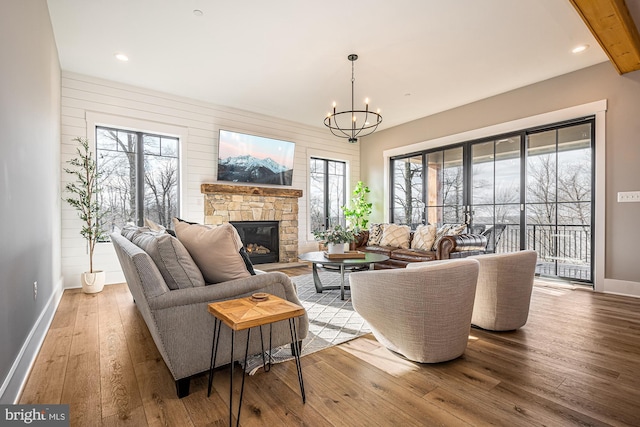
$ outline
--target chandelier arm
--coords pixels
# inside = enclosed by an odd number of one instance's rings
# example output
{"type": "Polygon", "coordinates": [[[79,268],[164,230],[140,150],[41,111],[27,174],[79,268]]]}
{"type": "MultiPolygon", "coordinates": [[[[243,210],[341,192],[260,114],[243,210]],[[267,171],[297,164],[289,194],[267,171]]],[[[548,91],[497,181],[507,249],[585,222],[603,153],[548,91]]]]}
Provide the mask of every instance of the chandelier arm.
{"type": "MultiPolygon", "coordinates": [[[[344,137],[349,137],[356,136],[367,130],[372,130],[368,134],[373,133],[382,121],[382,116],[377,113],[365,110],[355,110],[351,111],[342,111],[325,117],[324,123],[327,128],[338,131],[344,135],[344,137]],[[353,126],[352,118],[354,114],[359,114],[357,113],[363,114],[365,122],[362,126],[353,126]],[[344,126],[346,123],[339,124],[339,116],[345,116],[348,115],[351,126],[349,127],[344,126]],[[366,121],[370,118],[375,118],[376,121],[366,126],[366,121]],[[330,125],[328,122],[332,120],[330,125]],[[354,135],[351,134],[353,130],[354,135]]],[[[333,134],[340,137],[342,135],[333,134]]]]}

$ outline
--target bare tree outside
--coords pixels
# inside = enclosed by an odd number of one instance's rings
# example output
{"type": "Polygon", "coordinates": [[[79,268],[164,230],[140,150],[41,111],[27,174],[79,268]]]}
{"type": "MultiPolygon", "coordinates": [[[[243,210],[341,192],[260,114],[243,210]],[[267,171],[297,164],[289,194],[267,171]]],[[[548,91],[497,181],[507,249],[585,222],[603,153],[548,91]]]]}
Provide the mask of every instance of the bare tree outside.
{"type": "Polygon", "coordinates": [[[444,209],[444,223],[459,224],[465,222],[462,197],[463,193],[463,166],[455,164],[453,165],[445,166],[443,173],[442,186],[442,190],[444,209]]]}
{"type": "Polygon", "coordinates": [[[171,218],[178,215],[178,161],[177,138],[152,135],[110,128],[98,127],[96,135],[98,167],[102,175],[100,204],[105,213],[103,220],[105,230],[113,231],[129,223],[139,224],[143,218],[147,218],[168,228],[172,227],[171,218]],[[141,207],[137,205],[137,185],[142,185],[144,196],[141,207]],[[138,170],[138,154],[143,156],[143,171],[138,170]],[[137,177],[142,177],[141,183],[137,177]]]}
{"type": "Polygon", "coordinates": [[[311,232],[318,231],[338,225],[346,226],[343,210],[339,207],[344,205],[346,201],[345,187],[346,179],[346,162],[312,158],[310,162],[310,185],[309,204],[310,218],[311,222],[310,227],[311,232]]]}
{"type": "Polygon", "coordinates": [[[421,223],[424,209],[423,194],[423,173],[422,156],[395,160],[394,161],[393,171],[394,175],[394,222],[396,223],[413,225],[421,223]]]}
{"type": "Polygon", "coordinates": [[[391,165],[394,191],[392,203],[393,221],[413,225],[418,221],[417,214],[426,211],[428,223],[461,223],[467,220],[464,209],[468,204],[473,232],[501,233],[502,237],[495,248],[496,252],[513,251],[525,247],[537,250],[545,274],[591,280],[590,266],[592,254],[593,159],[592,144],[593,122],[589,120],[573,125],[551,127],[547,130],[526,132],[524,142],[522,133],[451,147],[393,160],[391,165]],[[470,173],[470,190],[466,200],[463,196],[465,188],[464,173],[470,173]],[[464,164],[462,153],[470,148],[471,165],[464,164]],[[422,185],[427,198],[423,204],[417,195],[423,195],[422,185]],[[426,158],[424,165],[413,160],[426,158]],[[522,173],[526,184],[521,188],[522,173]]]}

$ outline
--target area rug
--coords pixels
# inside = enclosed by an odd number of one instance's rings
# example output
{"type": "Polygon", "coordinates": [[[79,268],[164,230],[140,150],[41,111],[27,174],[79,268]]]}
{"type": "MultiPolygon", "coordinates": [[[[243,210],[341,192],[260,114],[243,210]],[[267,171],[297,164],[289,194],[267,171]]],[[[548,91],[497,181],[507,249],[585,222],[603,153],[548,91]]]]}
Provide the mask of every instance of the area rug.
{"type": "MultiPolygon", "coordinates": [[[[309,331],[307,337],[303,340],[301,357],[329,347],[354,339],[370,332],[368,325],[352,307],[349,290],[345,292],[345,300],[340,300],[340,290],[326,290],[321,293],[317,293],[313,282],[312,274],[291,278],[298,290],[298,296],[307,312],[309,319],[309,331]]],[[[293,359],[290,346],[286,345],[273,350],[271,355],[272,363],[279,363],[293,359]]],[[[340,285],[340,273],[331,271],[319,271],[321,282],[326,286],[340,285]]],[[[245,368],[246,372],[253,376],[262,366],[262,356],[258,354],[250,357],[245,368]]],[[[345,273],[345,284],[348,284],[348,277],[349,273],[345,273]]]]}

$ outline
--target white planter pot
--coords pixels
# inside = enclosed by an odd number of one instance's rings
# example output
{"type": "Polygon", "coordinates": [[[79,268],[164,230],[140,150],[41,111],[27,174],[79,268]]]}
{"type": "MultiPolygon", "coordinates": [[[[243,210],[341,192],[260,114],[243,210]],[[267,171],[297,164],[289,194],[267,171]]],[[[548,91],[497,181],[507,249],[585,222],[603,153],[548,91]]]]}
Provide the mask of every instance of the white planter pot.
{"type": "Polygon", "coordinates": [[[327,249],[328,253],[333,254],[343,254],[344,252],[344,243],[328,243],[327,245],[327,249]]]}
{"type": "Polygon", "coordinates": [[[86,293],[96,293],[102,291],[104,286],[105,282],[106,275],[104,271],[96,271],[92,273],[85,272],[81,274],[81,280],[83,291],[86,293]]]}

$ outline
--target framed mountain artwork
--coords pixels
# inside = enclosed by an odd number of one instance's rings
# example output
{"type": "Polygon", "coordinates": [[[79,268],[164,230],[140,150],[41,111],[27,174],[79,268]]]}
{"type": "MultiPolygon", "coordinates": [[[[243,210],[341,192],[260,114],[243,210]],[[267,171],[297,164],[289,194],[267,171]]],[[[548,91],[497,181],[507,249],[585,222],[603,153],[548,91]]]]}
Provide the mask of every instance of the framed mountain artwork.
{"type": "Polygon", "coordinates": [[[292,182],[295,143],[223,130],[220,130],[219,135],[218,167],[217,176],[218,181],[224,181],[242,183],[254,183],[291,186],[292,182]]]}

